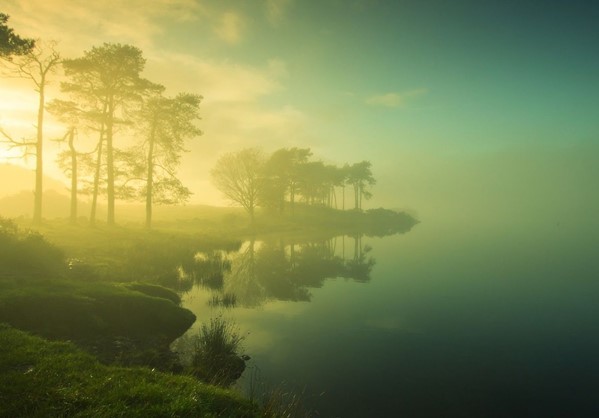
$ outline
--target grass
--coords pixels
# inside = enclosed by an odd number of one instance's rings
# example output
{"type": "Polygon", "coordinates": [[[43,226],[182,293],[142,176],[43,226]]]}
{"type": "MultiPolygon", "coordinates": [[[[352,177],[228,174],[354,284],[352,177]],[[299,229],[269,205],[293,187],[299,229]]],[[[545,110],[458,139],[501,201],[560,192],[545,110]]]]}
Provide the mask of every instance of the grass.
{"type": "Polygon", "coordinates": [[[260,370],[255,364],[251,369],[249,379],[249,386],[247,390],[249,398],[260,406],[261,412],[263,418],[309,418],[313,416],[319,416],[319,414],[308,409],[305,404],[306,398],[304,391],[298,391],[287,388],[285,382],[283,382],[275,386],[268,384],[261,379],[260,370]]]}
{"type": "Polygon", "coordinates": [[[203,381],[213,384],[226,387],[234,383],[241,375],[245,369],[245,363],[246,357],[240,355],[241,344],[244,338],[238,331],[233,323],[220,317],[210,319],[209,323],[202,324],[198,334],[193,340],[193,355],[191,365],[191,372],[197,377],[203,381]]]}
{"type": "MultiPolygon", "coordinates": [[[[165,216],[156,222],[154,230],[145,230],[139,223],[108,227],[100,223],[94,228],[69,224],[65,221],[46,222],[37,232],[19,231],[15,222],[0,220],[0,322],[50,338],[97,343],[98,338],[120,347],[133,345],[132,352],[140,353],[138,340],[150,339],[152,345],[165,346],[186,331],[196,318],[192,313],[179,307],[179,296],[155,283],[177,289],[180,270],[191,270],[196,263],[195,256],[199,251],[234,250],[239,248],[239,240],[259,235],[293,234],[327,236],[356,233],[381,235],[409,230],[417,221],[405,214],[382,210],[359,212],[304,207],[298,204],[294,216],[260,212],[252,228],[240,212],[215,210],[202,219],[191,207],[187,219],[165,216]]],[[[271,395],[264,411],[259,413],[255,404],[230,392],[201,383],[190,377],[169,375],[142,368],[126,368],[102,365],[93,357],[66,343],[49,342],[1,325],[0,332],[0,416],[83,416],[104,417],[121,416],[284,417],[297,406],[296,398],[282,392],[271,395]]],[[[192,365],[195,376],[228,387],[245,370],[245,358],[238,353],[243,338],[233,326],[220,318],[203,325],[196,341],[192,365]]],[[[197,271],[204,284],[219,288],[221,278],[215,275],[204,276],[197,271]]],[[[237,302],[234,296],[225,294],[212,301],[224,306],[237,302]]]]}
{"type": "Polygon", "coordinates": [[[177,376],[154,371],[144,368],[126,368],[102,365],[94,358],[69,343],[50,342],[0,324],[0,416],[13,417],[56,417],[63,416],[86,417],[254,417],[261,416],[256,405],[233,392],[204,384],[188,376],[177,376]]]}
{"type": "Polygon", "coordinates": [[[49,338],[70,339],[94,336],[127,336],[132,337],[159,336],[169,343],[184,333],[195,322],[195,316],[189,311],[178,306],[178,295],[167,289],[154,285],[77,281],[65,279],[29,280],[0,280],[0,320],[20,329],[30,331],[49,338]]]}

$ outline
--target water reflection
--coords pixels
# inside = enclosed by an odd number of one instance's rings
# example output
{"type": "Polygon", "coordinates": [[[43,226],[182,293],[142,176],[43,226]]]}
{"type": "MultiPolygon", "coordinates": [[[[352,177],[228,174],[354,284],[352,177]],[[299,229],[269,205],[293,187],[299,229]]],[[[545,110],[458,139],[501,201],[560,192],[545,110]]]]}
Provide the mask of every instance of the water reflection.
{"type": "Polygon", "coordinates": [[[375,261],[371,254],[371,247],[362,244],[362,233],[351,236],[342,236],[333,238],[298,242],[281,238],[268,240],[250,240],[243,243],[238,251],[217,251],[197,253],[192,262],[180,267],[180,290],[189,291],[196,285],[213,293],[208,302],[209,305],[227,308],[238,306],[249,307],[257,307],[270,300],[293,301],[311,301],[310,289],[321,287],[327,278],[344,278],[368,283],[375,261]]]}

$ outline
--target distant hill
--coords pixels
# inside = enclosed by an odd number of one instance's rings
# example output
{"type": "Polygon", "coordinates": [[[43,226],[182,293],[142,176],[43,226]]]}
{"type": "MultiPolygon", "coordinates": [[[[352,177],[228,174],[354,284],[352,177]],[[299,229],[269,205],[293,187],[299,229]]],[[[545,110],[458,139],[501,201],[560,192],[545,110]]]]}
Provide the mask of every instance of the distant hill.
{"type": "MultiPolygon", "coordinates": [[[[0,198],[3,197],[17,194],[25,190],[33,192],[35,185],[35,171],[22,167],[10,164],[0,164],[0,198]]],[[[43,191],[54,190],[60,193],[68,194],[66,186],[63,182],[60,181],[44,175],[43,182],[43,191]]]]}
{"type": "MultiPolygon", "coordinates": [[[[12,218],[17,217],[32,217],[34,200],[34,195],[33,191],[26,191],[22,190],[18,193],[0,198],[0,216],[12,218]]],[[[45,190],[43,194],[42,207],[42,216],[47,219],[64,218],[68,218],[70,213],[70,198],[65,194],[60,193],[54,190],[45,190]]],[[[89,205],[79,201],[79,207],[80,213],[87,215],[89,211],[89,205]]]]}

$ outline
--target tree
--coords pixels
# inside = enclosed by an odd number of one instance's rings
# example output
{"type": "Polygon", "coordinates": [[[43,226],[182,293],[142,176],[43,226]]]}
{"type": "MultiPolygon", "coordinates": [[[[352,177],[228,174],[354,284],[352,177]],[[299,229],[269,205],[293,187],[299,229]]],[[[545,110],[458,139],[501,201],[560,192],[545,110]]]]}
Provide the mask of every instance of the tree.
{"type": "Polygon", "coordinates": [[[338,167],[334,165],[326,165],[324,168],[324,176],[323,180],[328,189],[325,196],[326,202],[329,207],[333,207],[333,201],[336,209],[337,207],[337,202],[336,187],[343,186],[345,179],[345,173],[343,169],[338,167]]]}
{"type": "Polygon", "coordinates": [[[97,158],[97,175],[94,182],[94,195],[97,196],[101,160],[103,149],[102,143],[106,143],[106,182],[107,204],[107,223],[112,226],[115,222],[115,152],[114,139],[115,125],[122,124],[128,120],[128,111],[130,106],[141,102],[143,95],[162,90],[162,87],[140,77],[145,65],[145,60],[142,55],[142,51],[134,46],[108,43],[104,43],[101,47],[94,47],[90,50],[85,52],[83,57],[64,61],[65,74],[72,80],[62,84],[62,90],[78,98],[81,106],[99,113],[100,129],[100,135],[97,158]]]}
{"type": "Polygon", "coordinates": [[[231,202],[239,204],[248,212],[252,225],[254,221],[254,212],[258,202],[258,197],[261,190],[262,176],[265,160],[260,150],[255,148],[247,148],[238,152],[226,154],[219,158],[211,173],[212,180],[217,189],[223,193],[231,202]]]}
{"type": "Polygon", "coordinates": [[[291,208],[293,212],[295,201],[295,197],[298,190],[301,174],[301,166],[307,163],[309,157],[313,154],[309,148],[293,148],[285,148],[275,151],[266,162],[264,172],[267,186],[264,190],[264,196],[270,205],[277,204],[281,212],[284,210],[285,197],[288,195],[291,208]]]}
{"type": "Polygon", "coordinates": [[[83,123],[81,121],[83,114],[74,102],[54,99],[47,106],[48,111],[67,127],[67,132],[59,142],[67,142],[68,149],[60,153],[57,160],[60,167],[70,176],[71,182],[70,222],[74,224],[77,220],[78,188],[78,161],[81,156],[88,155],[92,153],[82,153],[77,150],[75,146],[75,138],[78,132],[78,127],[83,123]]]}
{"type": "Polygon", "coordinates": [[[152,203],[172,204],[187,200],[191,193],[188,188],[184,187],[176,175],[175,171],[180,162],[181,154],[185,151],[184,140],[198,136],[202,133],[196,126],[194,122],[199,119],[199,107],[202,97],[194,94],[181,93],[174,98],[169,98],[158,95],[150,98],[142,106],[139,117],[141,128],[144,134],[144,139],[138,148],[144,152],[143,167],[145,174],[145,186],[142,194],[145,198],[146,204],[146,227],[150,228],[152,220],[152,203]]]}
{"type": "Polygon", "coordinates": [[[376,184],[376,180],[374,178],[370,169],[372,165],[369,161],[362,161],[362,162],[353,164],[347,168],[347,177],[346,179],[347,183],[353,185],[354,188],[355,210],[362,209],[362,197],[368,199],[373,195],[367,190],[367,186],[376,184]]]}
{"type": "Polygon", "coordinates": [[[50,42],[45,45],[38,41],[35,46],[27,52],[23,54],[16,60],[9,60],[9,66],[10,74],[17,77],[28,79],[34,84],[35,90],[38,94],[38,109],[37,114],[36,137],[35,141],[30,141],[16,140],[3,130],[1,132],[5,141],[12,147],[33,147],[36,160],[36,173],[34,201],[33,222],[37,224],[41,223],[42,216],[43,170],[43,129],[45,106],[45,90],[49,82],[48,78],[56,69],[61,62],[60,55],[55,48],[55,42],[50,42]]]}
{"type": "Polygon", "coordinates": [[[0,57],[9,60],[15,55],[23,55],[31,51],[35,44],[35,41],[31,39],[22,38],[14,33],[13,29],[7,26],[7,22],[10,16],[0,12],[0,57]]]}
{"type": "Polygon", "coordinates": [[[324,163],[321,161],[310,161],[312,162],[307,162],[297,167],[298,172],[297,181],[297,187],[304,199],[306,203],[311,204],[318,202],[322,202],[325,192],[328,192],[328,188],[325,184],[324,178],[326,169],[324,163]]]}

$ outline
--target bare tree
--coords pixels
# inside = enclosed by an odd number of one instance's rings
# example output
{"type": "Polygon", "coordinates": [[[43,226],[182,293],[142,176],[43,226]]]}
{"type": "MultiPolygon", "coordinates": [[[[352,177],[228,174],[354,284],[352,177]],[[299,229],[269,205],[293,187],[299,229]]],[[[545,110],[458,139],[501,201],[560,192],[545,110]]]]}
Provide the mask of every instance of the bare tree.
{"type": "Polygon", "coordinates": [[[261,181],[265,160],[261,151],[255,148],[248,148],[237,152],[226,154],[219,158],[211,173],[212,180],[215,185],[231,202],[239,204],[248,212],[252,225],[254,222],[254,213],[258,203],[258,198],[260,193],[261,181]]]}
{"type": "Polygon", "coordinates": [[[24,155],[34,155],[36,159],[36,173],[34,201],[33,222],[37,224],[41,223],[42,215],[43,177],[43,130],[46,94],[46,88],[49,83],[49,76],[55,71],[61,62],[60,54],[56,51],[56,42],[52,41],[43,44],[37,39],[34,47],[16,59],[4,60],[5,67],[8,71],[8,76],[23,78],[31,81],[38,95],[38,105],[36,131],[36,136],[35,140],[16,139],[1,128],[0,129],[4,142],[8,144],[9,148],[24,148],[24,155]],[[33,152],[28,151],[33,148],[33,152]]]}

